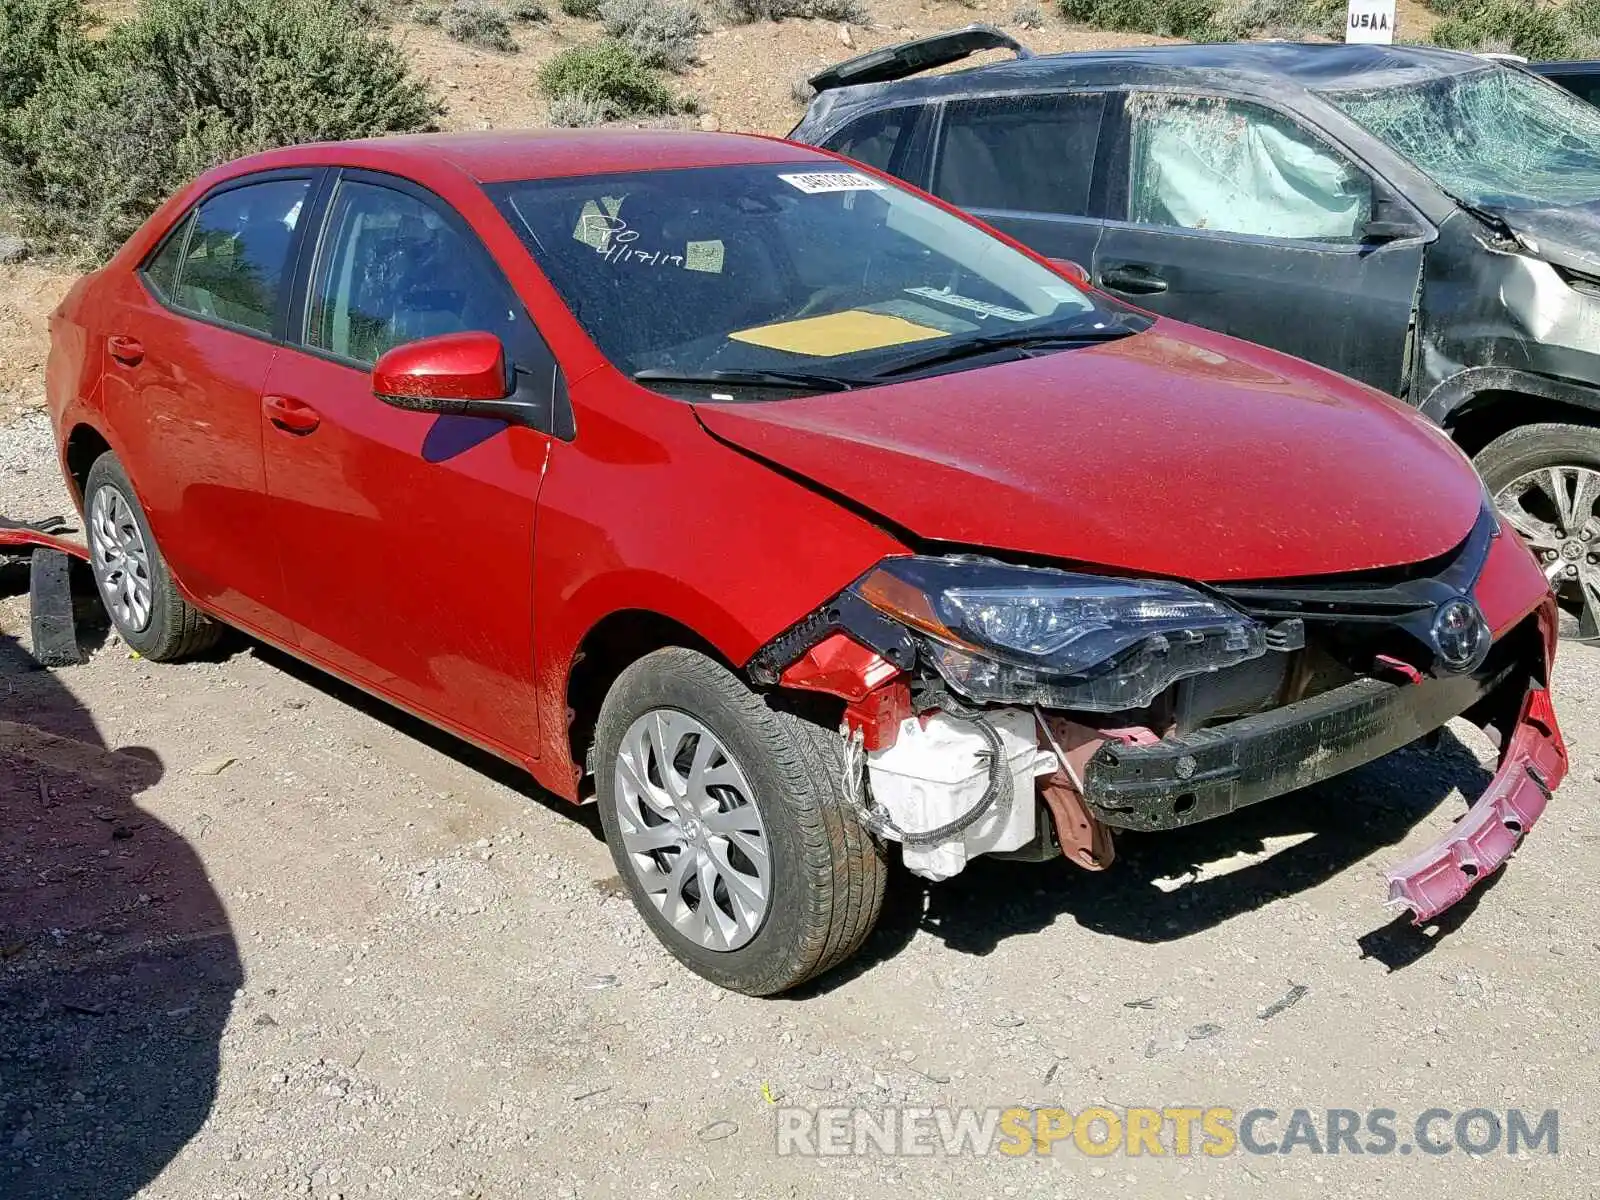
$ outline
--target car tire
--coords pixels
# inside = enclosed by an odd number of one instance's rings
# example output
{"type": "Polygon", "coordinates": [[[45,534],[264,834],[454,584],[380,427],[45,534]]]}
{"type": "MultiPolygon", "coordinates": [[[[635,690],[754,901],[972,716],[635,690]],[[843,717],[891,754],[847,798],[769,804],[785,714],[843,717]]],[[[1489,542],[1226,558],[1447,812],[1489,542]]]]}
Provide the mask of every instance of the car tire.
{"type": "Polygon", "coordinates": [[[756,996],[775,995],[829,969],[853,955],[874,926],[882,908],[887,869],[883,847],[864,827],[842,788],[844,743],[837,732],[771,705],[722,665],[691,649],[671,647],[648,654],[622,671],[603,702],[596,729],[597,790],[601,820],[618,874],[647,924],[673,955],[695,972],[722,987],[756,996]],[[662,774],[662,758],[673,760],[671,781],[662,774]],[[711,880],[712,908],[704,907],[706,879],[711,880]]]}
{"type": "Polygon", "coordinates": [[[107,452],[94,461],[86,480],[83,506],[90,550],[90,564],[101,599],[120,637],[132,650],[155,662],[178,661],[210,649],[221,636],[222,627],[188,604],[179,593],[128,478],[114,454],[107,452]]]}
{"type": "Polygon", "coordinates": [[[1512,500],[1541,527],[1540,537],[1527,536],[1532,525],[1514,519],[1547,572],[1555,572],[1551,579],[1562,609],[1577,621],[1562,621],[1562,634],[1586,640],[1600,639],[1600,561],[1589,561],[1591,555],[1600,560],[1600,506],[1592,503],[1586,511],[1579,512],[1570,530],[1562,520],[1549,482],[1552,469],[1564,489],[1600,494],[1600,429],[1560,423],[1539,423],[1520,427],[1491,442],[1473,460],[1500,511],[1509,513],[1512,500]]]}

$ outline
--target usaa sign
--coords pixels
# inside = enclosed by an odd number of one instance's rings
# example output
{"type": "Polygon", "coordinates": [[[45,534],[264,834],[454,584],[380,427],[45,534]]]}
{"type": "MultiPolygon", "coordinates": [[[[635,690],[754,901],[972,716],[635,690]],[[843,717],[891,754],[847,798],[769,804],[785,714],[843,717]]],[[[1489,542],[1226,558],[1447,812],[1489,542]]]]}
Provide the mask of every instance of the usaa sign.
{"type": "Polygon", "coordinates": [[[1396,0],[1349,0],[1346,33],[1346,43],[1381,44],[1391,44],[1394,40],[1396,21],[1396,0]]]}

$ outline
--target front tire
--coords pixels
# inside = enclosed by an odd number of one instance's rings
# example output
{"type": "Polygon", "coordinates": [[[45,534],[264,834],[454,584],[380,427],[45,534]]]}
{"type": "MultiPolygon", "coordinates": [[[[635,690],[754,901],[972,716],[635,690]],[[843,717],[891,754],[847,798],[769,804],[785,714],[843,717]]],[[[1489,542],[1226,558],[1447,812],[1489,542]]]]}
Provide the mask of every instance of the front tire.
{"type": "Polygon", "coordinates": [[[1475,463],[1497,507],[1528,544],[1550,580],[1562,609],[1576,621],[1563,621],[1563,633],[1587,641],[1600,640],[1600,472],[1600,429],[1566,424],[1546,423],[1522,426],[1498,438],[1476,456],[1475,463]]]}
{"type": "Polygon", "coordinates": [[[135,493],[116,456],[108,451],[93,462],[84,488],[84,510],[92,571],[102,600],[119,635],[129,647],[151,661],[168,662],[195,655],[215,645],[223,629],[184,601],[160,552],[135,493]]]}
{"type": "Polygon", "coordinates": [[[605,836],[621,879],[646,922],[671,953],[692,970],[723,987],[753,995],[774,995],[833,967],[857,951],[881,912],[886,876],[885,856],[842,793],[843,747],[838,733],[770,706],[723,666],[695,651],[673,646],[648,655],[624,669],[603,703],[596,730],[598,801],[605,836]]]}

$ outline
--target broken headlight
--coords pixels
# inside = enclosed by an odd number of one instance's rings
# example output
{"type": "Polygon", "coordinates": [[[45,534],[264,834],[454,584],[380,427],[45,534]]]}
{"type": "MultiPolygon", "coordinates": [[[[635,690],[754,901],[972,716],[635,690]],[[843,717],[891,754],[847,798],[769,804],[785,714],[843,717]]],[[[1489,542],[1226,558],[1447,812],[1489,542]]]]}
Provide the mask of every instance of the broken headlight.
{"type": "Polygon", "coordinates": [[[968,700],[1108,712],[1144,707],[1179,678],[1231,666],[1266,652],[1266,627],[1225,603],[1188,586],[1167,581],[1130,579],[1015,566],[983,559],[910,557],[886,560],[851,588],[867,604],[923,635],[920,648],[951,689],[968,700]]]}

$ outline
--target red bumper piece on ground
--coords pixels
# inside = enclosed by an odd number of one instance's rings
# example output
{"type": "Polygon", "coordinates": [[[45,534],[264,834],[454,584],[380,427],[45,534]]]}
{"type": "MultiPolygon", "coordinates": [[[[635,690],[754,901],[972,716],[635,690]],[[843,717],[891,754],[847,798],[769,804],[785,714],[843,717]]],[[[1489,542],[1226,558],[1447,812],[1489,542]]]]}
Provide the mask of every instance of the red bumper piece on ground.
{"type": "Polygon", "coordinates": [[[0,517],[0,553],[7,547],[18,549],[44,548],[56,550],[86,560],[89,555],[87,545],[63,535],[71,531],[66,522],[56,519],[38,522],[19,522],[0,517]]]}
{"type": "Polygon", "coordinates": [[[1567,751],[1555,719],[1548,690],[1534,686],[1525,698],[1518,722],[1495,775],[1481,797],[1445,837],[1388,873],[1389,903],[1411,909],[1415,924],[1422,925],[1453,905],[1501,866],[1543,813],[1553,792],[1568,770],[1567,751]]]}

